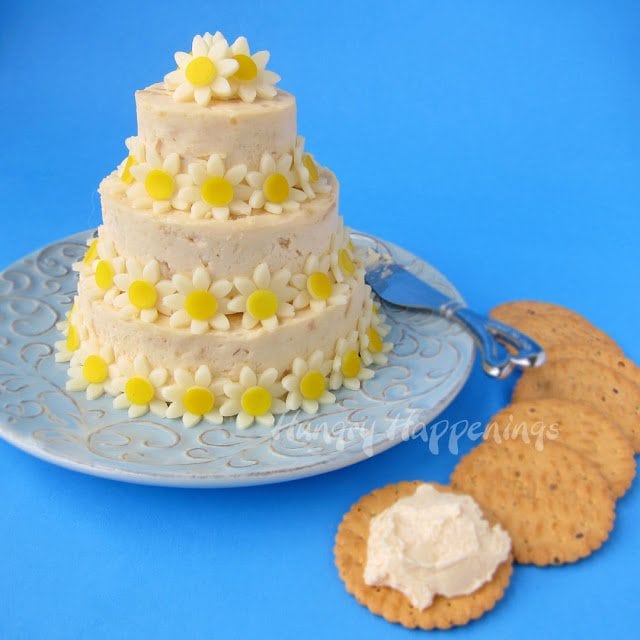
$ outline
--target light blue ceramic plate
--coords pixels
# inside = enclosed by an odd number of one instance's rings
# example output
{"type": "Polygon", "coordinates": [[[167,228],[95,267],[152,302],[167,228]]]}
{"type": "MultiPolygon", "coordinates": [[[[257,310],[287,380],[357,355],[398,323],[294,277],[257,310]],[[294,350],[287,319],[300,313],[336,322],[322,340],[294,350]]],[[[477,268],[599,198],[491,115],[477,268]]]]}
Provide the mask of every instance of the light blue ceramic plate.
{"type": "MultiPolygon", "coordinates": [[[[220,487],[277,482],[315,475],[350,465],[385,450],[407,438],[438,415],[458,393],[470,373],[474,354],[472,338],[447,321],[431,315],[385,307],[392,329],[390,336],[395,345],[388,362],[359,392],[340,390],[337,404],[310,418],[302,414],[285,414],[272,430],[257,426],[238,432],[232,419],[219,426],[203,424],[189,430],[179,422],[147,416],[131,421],[124,411],[112,409],[110,397],[88,402],[82,393],[65,391],[66,366],[54,362],[54,342],[61,338],[55,326],[70,307],[76,284],[71,266],[86,250],[87,231],[53,244],[20,260],[0,275],[0,435],[9,442],[35,456],[73,470],[127,482],[186,487],[220,487]]],[[[414,273],[454,297],[461,298],[449,281],[431,266],[396,246],[358,233],[354,238],[359,244],[380,245],[414,273]]]]}

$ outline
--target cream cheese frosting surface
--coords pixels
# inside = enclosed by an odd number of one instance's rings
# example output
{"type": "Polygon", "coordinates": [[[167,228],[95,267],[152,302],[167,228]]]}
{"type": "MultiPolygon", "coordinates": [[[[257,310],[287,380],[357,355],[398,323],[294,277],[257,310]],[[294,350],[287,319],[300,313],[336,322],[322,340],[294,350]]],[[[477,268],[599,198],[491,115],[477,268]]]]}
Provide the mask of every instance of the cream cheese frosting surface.
{"type": "Polygon", "coordinates": [[[498,524],[491,526],[484,517],[479,505],[469,496],[439,491],[429,484],[419,485],[414,495],[400,499],[371,520],[367,549],[367,560],[364,573],[365,584],[387,586],[402,592],[416,608],[423,610],[431,605],[436,595],[451,597],[470,594],[491,579],[497,567],[510,556],[511,542],[507,532],[498,524]]]}
{"type": "Polygon", "coordinates": [[[225,154],[230,163],[240,162],[250,165],[257,165],[263,152],[279,154],[291,151],[295,147],[297,127],[295,97],[280,89],[273,100],[245,103],[239,100],[219,102],[205,108],[193,103],[175,102],[162,84],[155,84],[136,92],[138,134],[145,144],[151,147],[164,156],[175,152],[186,158],[196,158],[216,153],[225,154]]]}
{"type": "Polygon", "coordinates": [[[310,253],[322,254],[328,250],[332,235],[341,223],[338,213],[338,181],[330,174],[330,191],[313,200],[303,203],[299,210],[281,215],[266,214],[224,221],[196,220],[179,212],[160,214],[132,208],[121,195],[110,193],[107,182],[119,179],[113,174],[103,181],[100,190],[102,202],[103,234],[116,245],[119,255],[145,259],[158,258],[167,274],[193,269],[200,264],[211,265],[220,277],[250,273],[259,262],[266,262],[271,269],[286,267],[294,271],[302,267],[305,257],[310,253]]]}

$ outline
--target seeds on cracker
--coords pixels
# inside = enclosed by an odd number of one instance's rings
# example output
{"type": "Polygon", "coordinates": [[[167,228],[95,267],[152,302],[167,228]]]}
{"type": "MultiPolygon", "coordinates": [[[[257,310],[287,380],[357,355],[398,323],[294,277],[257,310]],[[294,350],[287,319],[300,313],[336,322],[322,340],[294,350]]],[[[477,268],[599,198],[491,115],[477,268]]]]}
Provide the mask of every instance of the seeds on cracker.
{"type": "Polygon", "coordinates": [[[517,402],[503,409],[490,420],[485,431],[485,438],[490,442],[499,442],[511,438],[527,438],[538,448],[542,448],[548,441],[561,443],[576,451],[595,464],[608,482],[615,498],[623,495],[629,487],[635,475],[636,465],[632,446],[617,425],[588,405],[557,399],[536,399],[517,402]]]}
{"type": "Polygon", "coordinates": [[[497,306],[490,312],[490,316],[500,321],[510,325],[529,335],[546,349],[559,345],[572,345],[578,343],[594,347],[604,346],[622,356],[622,351],[618,344],[606,334],[581,315],[571,310],[561,306],[548,303],[532,301],[514,301],[497,306]]]}
{"type": "Polygon", "coordinates": [[[543,398],[556,398],[580,402],[591,406],[614,422],[629,440],[636,453],[640,451],[640,387],[632,382],[617,371],[585,358],[565,358],[548,362],[540,368],[526,371],[516,385],[513,397],[514,402],[543,398]]]}
{"type": "Polygon", "coordinates": [[[542,565],[570,563],[589,555],[603,544],[613,527],[615,502],[608,485],[597,466],[569,447],[553,442],[546,442],[542,451],[523,441],[509,439],[498,443],[485,441],[461,459],[451,478],[453,487],[474,497],[480,505],[492,512],[511,535],[515,560],[520,563],[542,565]]]}

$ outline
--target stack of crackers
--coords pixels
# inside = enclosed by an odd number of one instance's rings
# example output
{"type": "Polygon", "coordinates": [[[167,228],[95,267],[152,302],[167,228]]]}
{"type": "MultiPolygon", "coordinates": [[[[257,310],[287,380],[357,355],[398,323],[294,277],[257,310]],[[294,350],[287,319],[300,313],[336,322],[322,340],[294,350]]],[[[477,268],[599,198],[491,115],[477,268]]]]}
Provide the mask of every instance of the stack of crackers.
{"type": "MultiPolygon", "coordinates": [[[[490,520],[501,523],[512,537],[514,561],[525,564],[552,565],[574,562],[589,555],[606,541],[614,525],[616,500],[628,490],[636,473],[635,454],[640,452],[640,369],[626,357],[617,343],[579,314],[563,307],[541,302],[522,301],[504,304],[492,310],[491,315],[531,336],[544,347],[548,361],[540,368],[525,371],[516,386],[511,404],[494,416],[486,426],[483,442],[460,460],[451,477],[451,490],[473,496],[490,520]]],[[[423,611],[416,610],[402,593],[386,587],[369,587],[363,580],[369,521],[399,498],[414,492],[418,483],[399,483],[373,492],[354,505],[339,527],[335,548],[336,562],[348,591],[372,611],[407,627],[442,628],[463,624],[492,608],[508,584],[511,571],[511,561],[502,564],[489,582],[472,594],[453,598],[437,597],[432,605],[423,611]]]]}

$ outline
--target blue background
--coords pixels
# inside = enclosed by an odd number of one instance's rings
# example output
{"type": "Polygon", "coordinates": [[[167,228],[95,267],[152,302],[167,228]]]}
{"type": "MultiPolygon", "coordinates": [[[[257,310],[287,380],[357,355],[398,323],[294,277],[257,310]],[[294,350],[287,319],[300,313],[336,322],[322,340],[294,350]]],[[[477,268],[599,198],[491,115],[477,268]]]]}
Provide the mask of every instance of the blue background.
{"type": "MultiPolygon", "coordinates": [[[[561,302],[582,312],[617,338],[631,357],[640,358],[637,336],[640,211],[640,8],[637,2],[492,2],[443,0],[426,2],[140,2],[116,0],[93,7],[88,2],[2,2],[0,10],[0,200],[1,204],[0,267],[53,240],[100,223],[97,183],[124,155],[123,139],[135,132],[134,90],[159,80],[172,66],[172,51],[188,48],[192,34],[221,29],[230,39],[245,33],[254,47],[272,50],[272,66],[299,100],[299,128],[320,160],[335,170],[342,182],[342,210],[350,224],[403,245],[443,269],[475,307],[486,310],[503,300],[527,297],[561,302]]],[[[1,639],[299,637],[409,638],[411,633],[371,615],[346,594],[332,564],[333,535],[343,513],[363,493],[390,482],[414,478],[447,481],[456,456],[430,454],[418,439],[349,469],[294,483],[226,491],[194,491],[132,486],[83,476],[40,462],[0,441],[0,635],[1,639]]],[[[638,556],[640,489],[637,484],[619,504],[617,526],[603,550],[575,566],[544,569],[517,567],[507,597],[485,618],[449,635],[473,638],[633,636],[638,616],[638,556]]],[[[481,421],[506,402],[509,385],[489,380],[477,369],[443,419],[481,421]]]]}

